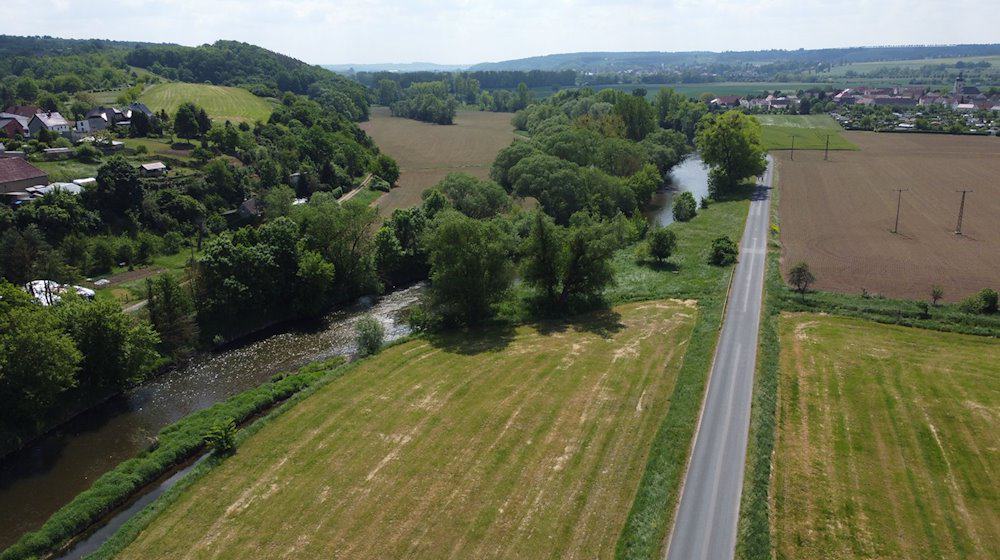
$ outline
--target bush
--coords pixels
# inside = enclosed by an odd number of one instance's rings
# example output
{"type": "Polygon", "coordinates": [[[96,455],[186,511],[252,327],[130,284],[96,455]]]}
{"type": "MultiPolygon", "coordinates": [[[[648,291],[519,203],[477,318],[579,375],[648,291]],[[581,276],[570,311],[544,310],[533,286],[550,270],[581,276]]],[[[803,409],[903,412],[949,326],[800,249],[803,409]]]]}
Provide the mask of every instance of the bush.
{"type": "Polygon", "coordinates": [[[384,343],[384,328],[378,320],[368,314],[357,321],[356,330],[357,351],[359,356],[367,356],[376,354],[384,343]]]}
{"type": "Polygon", "coordinates": [[[702,196],[700,200],[700,209],[708,209],[710,205],[710,199],[707,197],[702,196]]]}
{"type": "Polygon", "coordinates": [[[673,208],[673,216],[676,221],[685,222],[694,218],[697,212],[697,206],[693,195],[689,192],[681,192],[674,201],[673,208]]]}
{"type": "Polygon", "coordinates": [[[676,236],[672,230],[665,228],[657,228],[652,231],[649,236],[649,252],[650,256],[661,262],[669,258],[676,247],[676,236]]]}
{"type": "Polygon", "coordinates": [[[87,163],[93,163],[99,160],[101,153],[92,144],[86,143],[78,147],[75,152],[75,156],[80,162],[87,163]]]}
{"type": "Polygon", "coordinates": [[[987,288],[967,298],[960,303],[960,309],[968,313],[983,314],[992,314],[998,312],[998,295],[997,291],[987,288]]]}
{"type": "Polygon", "coordinates": [[[723,236],[715,239],[712,243],[711,252],[709,258],[709,263],[718,266],[725,266],[733,264],[737,261],[738,250],[736,244],[727,236],[723,236]]]}
{"type": "Polygon", "coordinates": [[[179,252],[183,246],[184,241],[183,237],[179,232],[171,231],[164,235],[163,239],[162,248],[165,255],[173,255],[179,253],[179,252]]]}
{"type": "Polygon", "coordinates": [[[235,450],[236,425],[234,419],[230,417],[221,420],[210,428],[206,434],[204,440],[205,444],[213,449],[217,455],[223,456],[232,454],[235,450]]]}
{"type": "Polygon", "coordinates": [[[142,144],[139,145],[134,148],[135,154],[139,155],[143,155],[148,153],[148,149],[146,145],[142,144]]]}

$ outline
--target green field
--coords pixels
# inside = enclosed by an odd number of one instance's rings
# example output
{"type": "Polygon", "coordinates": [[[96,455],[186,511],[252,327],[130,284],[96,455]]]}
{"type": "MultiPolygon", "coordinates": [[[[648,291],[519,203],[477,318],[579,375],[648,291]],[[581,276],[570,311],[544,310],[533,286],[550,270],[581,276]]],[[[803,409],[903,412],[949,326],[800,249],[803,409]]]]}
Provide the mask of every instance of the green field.
{"type": "Polygon", "coordinates": [[[967,63],[987,61],[994,67],[1000,67],[1000,55],[993,55],[989,56],[976,56],[953,58],[939,58],[908,60],[885,61],[852,63],[834,67],[827,72],[817,74],[818,76],[831,77],[840,77],[851,71],[861,74],[884,68],[919,68],[926,65],[943,65],[953,66],[960,61],[967,63]]]}
{"type": "Polygon", "coordinates": [[[842,128],[829,115],[757,115],[756,117],[762,126],[762,142],[766,150],[791,149],[794,135],[794,149],[823,150],[829,135],[829,149],[834,150],[857,150],[857,146],[843,138],[840,134],[842,128]]]}
{"type": "Polygon", "coordinates": [[[781,350],[777,438],[772,509],[776,559],[906,558],[911,559],[963,558],[987,560],[1000,557],[1000,363],[1000,343],[996,339],[885,325],[854,319],[811,314],[784,315],[780,321],[781,350]]]}
{"type": "Polygon", "coordinates": [[[205,109],[211,118],[221,121],[227,120],[238,122],[266,121],[275,105],[272,101],[253,95],[248,91],[240,88],[200,84],[172,82],[153,85],[144,91],[139,99],[155,112],[163,110],[172,115],[183,102],[190,101],[205,109]]]}
{"type": "Polygon", "coordinates": [[[658,301],[622,306],[568,325],[555,323],[413,340],[385,349],[260,429],[242,444],[239,451],[172,499],[122,554],[123,558],[215,557],[474,558],[611,558],[644,469],[651,442],[667,410],[697,311],[692,302],[658,301]]]}

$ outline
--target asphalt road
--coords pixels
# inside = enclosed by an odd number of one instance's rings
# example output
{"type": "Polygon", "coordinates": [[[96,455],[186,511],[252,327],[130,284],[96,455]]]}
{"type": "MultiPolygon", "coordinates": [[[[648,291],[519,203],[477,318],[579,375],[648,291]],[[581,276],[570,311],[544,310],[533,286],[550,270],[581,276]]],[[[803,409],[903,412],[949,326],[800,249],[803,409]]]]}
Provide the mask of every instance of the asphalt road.
{"type": "Polygon", "coordinates": [[[769,193],[774,163],[769,159],[768,168],[752,200],[740,248],[739,259],[730,289],[726,313],[715,356],[693,450],[666,556],[667,560],[727,560],[733,558],[745,463],[762,297],[769,215],[769,193]]]}

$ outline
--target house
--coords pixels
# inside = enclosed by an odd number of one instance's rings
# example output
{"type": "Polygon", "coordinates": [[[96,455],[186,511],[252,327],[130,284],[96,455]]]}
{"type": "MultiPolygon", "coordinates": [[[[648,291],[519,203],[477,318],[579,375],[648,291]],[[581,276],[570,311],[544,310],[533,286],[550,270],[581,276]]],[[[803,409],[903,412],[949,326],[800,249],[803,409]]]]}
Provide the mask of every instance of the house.
{"type": "Polygon", "coordinates": [[[722,107],[735,107],[740,105],[741,97],[734,95],[728,96],[721,96],[711,100],[710,103],[717,106],[722,107]]]}
{"type": "Polygon", "coordinates": [[[8,193],[16,191],[23,191],[28,187],[49,184],[47,173],[33,166],[25,160],[15,157],[9,158],[0,158],[0,193],[8,193]]]}
{"type": "Polygon", "coordinates": [[[133,114],[137,112],[140,112],[144,114],[149,118],[153,117],[154,114],[145,104],[137,102],[132,102],[128,107],[126,111],[128,119],[131,119],[133,114]]]}
{"type": "Polygon", "coordinates": [[[4,113],[13,114],[29,119],[38,113],[43,112],[43,111],[40,107],[28,105],[14,105],[16,106],[11,106],[4,110],[4,113]]]}
{"type": "Polygon", "coordinates": [[[4,112],[0,114],[0,136],[5,136],[9,138],[13,138],[18,135],[25,136],[29,136],[28,124],[31,118],[12,113],[4,112]]]}
{"type": "Polygon", "coordinates": [[[237,210],[241,218],[251,218],[260,216],[262,212],[259,201],[255,198],[250,198],[241,203],[237,210]]]}
{"type": "Polygon", "coordinates": [[[32,135],[37,135],[40,130],[47,130],[59,133],[70,132],[70,126],[67,120],[58,112],[47,112],[45,113],[38,113],[33,116],[29,122],[28,126],[29,130],[32,135]]]}
{"type": "Polygon", "coordinates": [[[159,161],[141,164],[140,168],[140,174],[147,177],[160,176],[165,175],[167,171],[166,165],[159,161]]]}

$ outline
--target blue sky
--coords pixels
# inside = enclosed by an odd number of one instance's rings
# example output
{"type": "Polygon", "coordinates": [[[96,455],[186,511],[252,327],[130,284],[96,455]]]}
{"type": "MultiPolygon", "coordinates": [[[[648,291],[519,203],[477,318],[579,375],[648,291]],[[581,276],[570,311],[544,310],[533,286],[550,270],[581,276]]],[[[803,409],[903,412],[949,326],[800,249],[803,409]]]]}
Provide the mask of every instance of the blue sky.
{"type": "Polygon", "coordinates": [[[563,52],[610,50],[747,50],[777,48],[814,48],[847,46],[1000,42],[996,0],[765,0],[752,2],[735,0],[518,0],[494,1],[434,0],[117,0],[4,0],[6,14],[17,14],[4,33],[167,42],[195,45],[222,39],[246,41],[314,63],[436,62],[453,64],[492,61],[563,52]]]}

